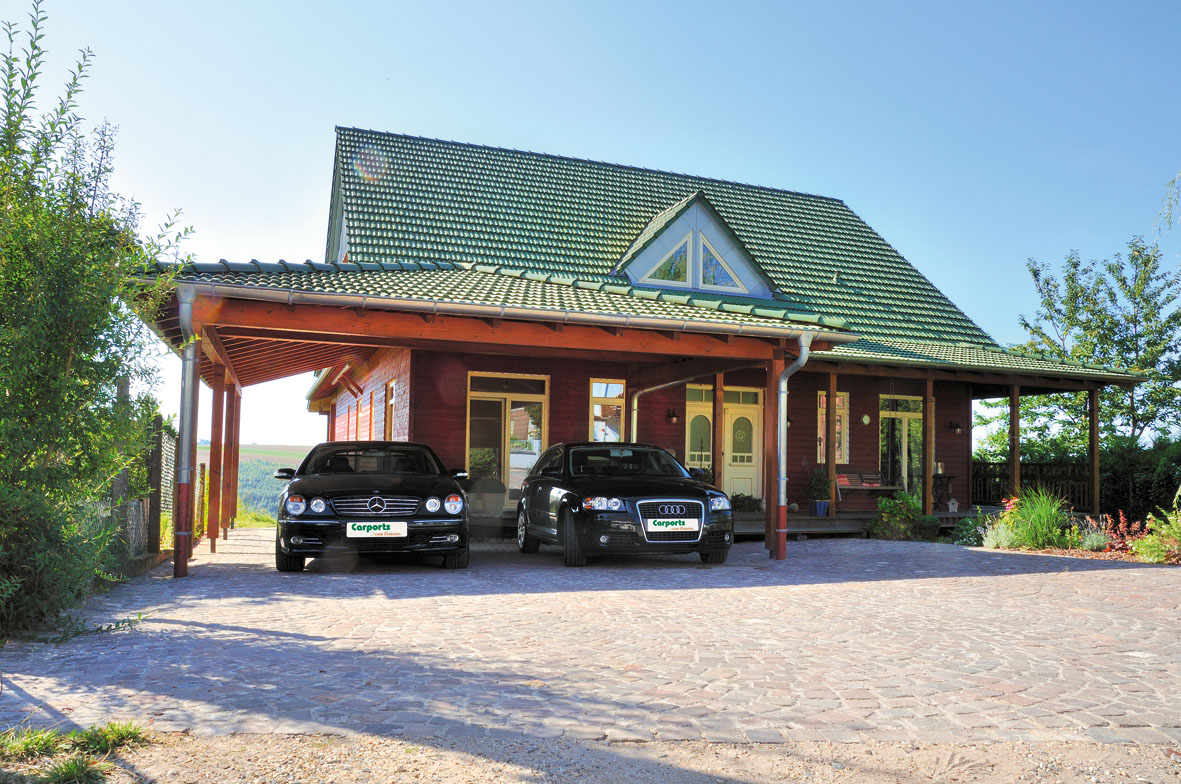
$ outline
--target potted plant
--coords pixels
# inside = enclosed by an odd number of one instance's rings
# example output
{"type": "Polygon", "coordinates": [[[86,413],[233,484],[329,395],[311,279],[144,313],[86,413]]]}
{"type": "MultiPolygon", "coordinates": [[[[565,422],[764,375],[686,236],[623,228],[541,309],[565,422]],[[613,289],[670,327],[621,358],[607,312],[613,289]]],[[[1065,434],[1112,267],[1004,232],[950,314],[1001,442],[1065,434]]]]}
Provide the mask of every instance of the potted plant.
{"type": "Polygon", "coordinates": [[[809,477],[807,489],[808,498],[812,504],[812,515],[817,516],[827,516],[831,497],[831,489],[827,472],[823,467],[817,467],[809,477]]]}

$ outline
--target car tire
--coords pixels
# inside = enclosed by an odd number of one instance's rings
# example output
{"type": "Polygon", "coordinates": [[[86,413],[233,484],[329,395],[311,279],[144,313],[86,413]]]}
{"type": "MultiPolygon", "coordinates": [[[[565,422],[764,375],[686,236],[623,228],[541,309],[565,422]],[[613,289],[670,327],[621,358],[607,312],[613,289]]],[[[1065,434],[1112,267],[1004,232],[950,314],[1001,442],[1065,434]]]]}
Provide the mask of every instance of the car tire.
{"type": "Polygon", "coordinates": [[[282,572],[299,572],[304,570],[305,566],[305,557],[286,553],[283,552],[280,546],[278,535],[276,535],[275,550],[275,566],[277,571],[282,572]]]}
{"type": "Polygon", "coordinates": [[[563,508],[561,512],[563,539],[563,547],[564,565],[568,567],[582,567],[586,565],[587,557],[579,542],[572,512],[567,508],[563,508]]]}
{"type": "Polygon", "coordinates": [[[701,561],[706,564],[720,565],[726,562],[728,555],[727,549],[722,551],[705,552],[699,553],[701,561]]]}
{"type": "Polygon", "coordinates": [[[540,541],[529,533],[527,529],[527,520],[524,508],[518,510],[517,525],[517,541],[519,549],[522,553],[534,553],[538,552],[540,545],[540,541]]]}
{"type": "Polygon", "coordinates": [[[470,550],[467,546],[462,549],[454,552],[448,553],[443,556],[442,566],[446,569],[465,569],[468,567],[470,558],[470,550]]]}

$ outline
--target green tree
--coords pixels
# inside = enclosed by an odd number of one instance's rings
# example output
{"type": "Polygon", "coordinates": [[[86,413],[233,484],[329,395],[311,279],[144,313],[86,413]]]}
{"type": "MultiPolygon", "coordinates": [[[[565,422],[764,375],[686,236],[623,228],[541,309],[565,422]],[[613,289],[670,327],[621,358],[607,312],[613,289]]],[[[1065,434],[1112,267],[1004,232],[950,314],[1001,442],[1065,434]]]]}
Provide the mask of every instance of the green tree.
{"type": "Polygon", "coordinates": [[[109,504],[112,479],[141,456],[155,402],[146,392],[120,402],[116,393],[120,378],[150,390],[153,372],[149,359],[152,337],[140,316],[150,318],[168,289],[168,279],[147,282],[136,274],[171,253],[182,235],[170,223],[152,240],[138,237],[139,206],[110,192],[114,131],[108,124],[87,133],[76,110],[81,86],[91,62],[91,52],[83,51],[59,98],[41,114],[36,101],[45,53],[42,45],[46,15],[35,1],[26,33],[11,21],[3,24],[9,47],[0,70],[3,112],[0,128],[0,357],[0,523],[0,635],[56,613],[93,588],[95,581],[117,568],[112,547],[118,535],[109,504]]]}
{"type": "MultiPolygon", "coordinates": [[[[1177,361],[1181,333],[1181,310],[1176,306],[1181,290],[1181,273],[1164,271],[1160,250],[1137,236],[1128,243],[1128,252],[1100,262],[1084,262],[1073,252],[1064,261],[1060,278],[1045,264],[1030,260],[1027,265],[1041,304],[1033,320],[1021,315],[1020,322],[1031,338],[1018,349],[1048,357],[1144,373],[1144,381],[1133,388],[1107,387],[1100,394],[1100,435],[1105,446],[1122,440],[1134,443],[1166,433],[1181,423],[1181,364],[1177,361]]],[[[1068,459],[1087,454],[1087,395],[1081,392],[1024,397],[1021,402],[1022,452],[1034,460],[1068,459]]],[[[978,452],[983,459],[1006,459],[1008,444],[1008,402],[987,402],[976,424],[993,428],[978,452]]]]}

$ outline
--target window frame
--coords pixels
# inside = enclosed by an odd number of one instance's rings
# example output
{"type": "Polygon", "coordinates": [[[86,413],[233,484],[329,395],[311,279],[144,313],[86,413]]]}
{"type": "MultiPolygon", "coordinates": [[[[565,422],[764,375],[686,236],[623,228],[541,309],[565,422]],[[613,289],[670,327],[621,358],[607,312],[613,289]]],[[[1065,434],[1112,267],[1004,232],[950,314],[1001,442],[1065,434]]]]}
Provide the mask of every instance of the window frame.
{"type": "Polygon", "coordinates": [[[697,287],[703,290],[724,293],[745,295],[750,293],[748,288],[730,265],[724,259],[723,255],[717,251],[713,244],[709,242],[704,232],[698,231],[699,238],[696,270],[698,274],[699,283],[697,287]],[[714,257],[736,283],[736,287],[719,286],[715,284],[707,284],[704,279],[704,248],[708,248],[714,257]]]}
{"type": "Polygon", "coordinates": [[[589,433],[588,440],[595,443],[624,443],[627,413],[627,385],[625,379],[618,379],[591,377],[589,381],[588,389],[589,397],[588,415],[589,421],[589,433]],[[620,412],[619,440],[614,442],[610,441],[601,441],[597,438],[595,410],[595,405],[619,405],[620,412]],[[594,392],[595,383],[604,384],[619,385],[622,389],[622,395],[617,398],[595,397],[594,392]]]}
{"type": "Polygon", "coordinates": [[[671,286],[679,288],[694,288],[694,246],[693,237],[694,231],[690,230],[678,241],[672,245],[671,249],[654,264],[641,279],[642,283],[650,284],[656,286],[671,286]],[[651,276],[673,255],[683,246],[686,248],[686,278],[685,282],[655,278],[651,276]]]}
{"type": "MultiPolygon", "coordinates": [[[[836,413],[838,438],[836,461],[836,465],[849,464],[850,448],[850,400],[849,392],[838,392],[836,413]],[[843,407],[839,404],[841,400],[845,401],[843,407]]],[[[828,394],[827,390],[817,390],[817,464],[826,465],[826,451],[825,446],[827,409],[823,402],[828,394]]]]}

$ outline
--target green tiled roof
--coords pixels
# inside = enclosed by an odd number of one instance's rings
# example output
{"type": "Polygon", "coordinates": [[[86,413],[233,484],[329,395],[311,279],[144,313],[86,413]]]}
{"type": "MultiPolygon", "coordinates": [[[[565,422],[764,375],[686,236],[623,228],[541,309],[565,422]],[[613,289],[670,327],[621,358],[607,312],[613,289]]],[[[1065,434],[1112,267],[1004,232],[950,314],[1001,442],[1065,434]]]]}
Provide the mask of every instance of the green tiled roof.
{"type": "Polygon", "coordinates": [[[407,263],[387,264],[292,264],[284,262],[265,264],[256,261],[249,263],[197,263],[187,265],[178,276],[179,281],[258,289],[363,296],[374,299],[401,299],[526,308],[538,311],[561,311],[612,316],[629,315],[668,320],[671,324],[689,321],[701,323],[759,326],[777,330],[810,330],[841,331],[839,323],[809,314],[793,314],[771,302],[739,305],[704,295],[637,289],[616,281],[608,283],[560,278],[537,272],[473,265],[438,264],[416,265],[407,263]]]}
{"type": "Polygon", "coordinates": [[[1000,348],[994,345],[953,344],[933,342],[864,338],[855,342],[841,345],[830,350],[813,352],[814,358],[838,361],[867,362],[874,364],[907,365],[940,368],[950,370],[961,369],[1062,377],[1073,377],[1120,382],[1134,382],[1140,380],[1140,374],[1120,371],[1079,362],[1060,360],[1044,356],[1024,354],[1018,351],[1000,348]]]}
{"type": "Polygon", "coordinates": [[[348,261],[478,264],[537,272],[588,281],[607,282],[613,269],[649,224],[700,191],[786,299],[774,307],[843,321],[852,331],[874,338],[995,345],[991,338],[840,200],[782,190],[598,162],[339,127],[328,254],[334,254],[342,217],[347,229],[348,261]]]}

